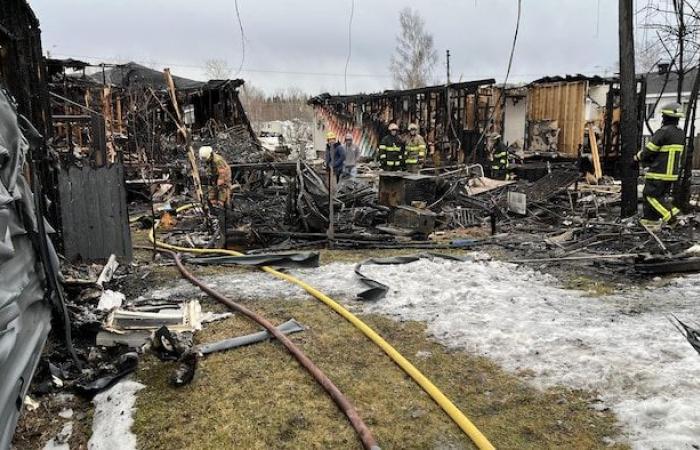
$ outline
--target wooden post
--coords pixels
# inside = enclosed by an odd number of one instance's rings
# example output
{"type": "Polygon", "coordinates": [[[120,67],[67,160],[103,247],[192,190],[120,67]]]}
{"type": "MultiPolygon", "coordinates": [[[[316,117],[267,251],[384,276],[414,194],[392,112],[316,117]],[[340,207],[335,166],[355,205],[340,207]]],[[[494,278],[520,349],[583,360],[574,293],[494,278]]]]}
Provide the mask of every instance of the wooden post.
{"type": "Polygon", "coordinates": [[[191,166],[192,176],[195,192],[196,201],[201,204],[206,211],[206,204],[204,203],[204,199],[196,156],[192,144],[191,136],[188,129],[185,127],[180,109],[177,100],[174,83],[169,68],[164,68],[164,75],[173,107],[176,114],[177,124],[178,130],[185,140],[188,157],[191,166]]]}
{"type": "Polygon", "coordinates": [[[589,124],[588,128],[590,148],[591,148],[592,159],[594,170],[594,175],[597,182],[602,176],[602,171],[599,153],[598,146],[594,129],[593,125],[589,124]]]}
{"type": "Polygon", "coordinates": [[[621,217],[628,217],[637,213],[637,187],[638,169],[633,159],[636,152],[637,138],[637,103],[636,94],[637,86],[635,72],[635,58],[633,32],[633,0],[619,0],[619,46],[621,105],[622,114],[620,135],[622,145],[620,158],[622,189],[621,217]]]}
{"type": "Polygon", "coordinates": [[[336,181],[335,179],[334,166],[335,159],[334,156],[335,150],[332,143],[329,147],[330,157],[330,167],[328,168],[329,178],[329,226],[327,232],[327,236],[329,240],[329,245],[332,249],[335,235],[334,230],[334,205],[336,181]]]}

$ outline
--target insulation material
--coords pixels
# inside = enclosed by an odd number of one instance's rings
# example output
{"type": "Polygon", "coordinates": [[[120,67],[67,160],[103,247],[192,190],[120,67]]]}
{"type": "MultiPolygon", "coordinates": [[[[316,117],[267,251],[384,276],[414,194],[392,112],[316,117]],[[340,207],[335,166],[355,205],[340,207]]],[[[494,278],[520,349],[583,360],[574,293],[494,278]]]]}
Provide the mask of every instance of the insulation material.
{"type": "Polygon", "coordinates": [[[586,95],[588,88],[588,81],[569,81],[567,82],[559,82],[536,84],[530,88],[528,102],[528,118],[530,124],[545,121],[549,121],[559,128],[557,147],[559,152],[567,156],[573,157],[577,156],[579,148],[583,142],[586,106],[586,95]]]}

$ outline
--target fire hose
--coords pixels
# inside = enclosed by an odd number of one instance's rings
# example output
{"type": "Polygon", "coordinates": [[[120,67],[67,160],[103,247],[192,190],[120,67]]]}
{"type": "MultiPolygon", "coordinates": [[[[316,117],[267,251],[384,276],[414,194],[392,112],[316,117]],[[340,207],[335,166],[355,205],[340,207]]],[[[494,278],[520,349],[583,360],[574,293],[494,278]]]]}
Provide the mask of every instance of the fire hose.
{"type": "MultiPolygon", "coordinates": [[[[276,277],[297,285],[340,315],[353,325],[378,346],[407,374],[429,395],[472,441],[481,450],[490,450],[495,448],[477,427],[456,407],[452,401],[410,362],[369,326],[337,302],[307,283],[290,275],[280,272],[269,266],[263,266],[262,270],[276,277]]],[[[149,233],[149,239],[155,246],[173,251],[201,254],[219,254],[237,256],[241,257],[242,253],[224,249],[207,249],[178,247],[156,240],[154,236],[154,229],[158,227],[156,223],[149,233]]],[[[177,209],[178,212],[194,207],[196,205],[186,205],[177,209]]]]}
{"type": "Polygon", "coordinates": [[[292,341],[269,321],[251,310],[233,301],[212,289],[191,274],[183,265],[179,255],[169,250],[160,249],[173,257],[177,267],[184,278],[211,297],[229,308],[242,314],[262,326],[282,344],[328,393],[338,406],[345,414],[360,438],[364,447],[371,450],[376,450],[380,449],[371,432],[362,419],[354,406],[325,374],[292,341]]]}

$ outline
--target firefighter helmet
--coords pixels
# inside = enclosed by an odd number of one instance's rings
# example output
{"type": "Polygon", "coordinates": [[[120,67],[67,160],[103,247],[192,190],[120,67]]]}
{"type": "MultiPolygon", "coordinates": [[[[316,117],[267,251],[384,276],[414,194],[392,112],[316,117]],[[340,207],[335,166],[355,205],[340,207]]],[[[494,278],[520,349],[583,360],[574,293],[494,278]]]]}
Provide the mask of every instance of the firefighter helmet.
{"type": "Polygon", "coordinates": [[[199,158],[202,160],[208,160],[210,159],[213,152],[213,150],[211,146],[201,146],[199,149],[199,158]]]}
{"type": "Polygon", "coordinates": [[[414,130],[418,130],[418,128],[417,124],[413,123],[411,123],[410,125],[409,123],[408,130],[410,131],[414,130]]]}
{"type": "Polygon", "coordinates": [[[676,102],[672,102],[667,104],[662,107],[661,112],[663,116],[678,118],[684,118],[684,112],[682,106],[676,102]]]}
{"type": "Polygon", "coordinates": [[[351,141],[353,140],[353,136],[352,133],[347,133],[345,136],[345,140],[347,141],[351,141]]]}
{"type": "Polygon", "coordinates": [[[336,134],[332,131],[330,131],[326,133],[326,140],[328,141],[332,141],[336,139],[336,134]]]}
{"type": "Polygon", "coordinates": [[[389,131],[398,130],[399,128],[397,124],[395,123],[390,123],[388,127],[389,131]]]}

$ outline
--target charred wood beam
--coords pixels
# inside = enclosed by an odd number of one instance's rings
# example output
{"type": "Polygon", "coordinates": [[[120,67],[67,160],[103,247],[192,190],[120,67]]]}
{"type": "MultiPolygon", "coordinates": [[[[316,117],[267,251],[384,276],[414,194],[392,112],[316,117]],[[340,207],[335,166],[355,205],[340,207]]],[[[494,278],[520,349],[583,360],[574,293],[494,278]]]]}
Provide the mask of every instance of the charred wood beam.
{"type": "MultiPolygon", "coordinates": [[[[297,232],[273,231],[259,231],[260,234],[264,235],[296,238],[300,239],[315,238],[327,238],[327,233],[297,232]]],[[[348,233],[335,233],[335,239],[346,239],[367,242],[387,242],[387,235],[372,235],[348,233]]]]}

